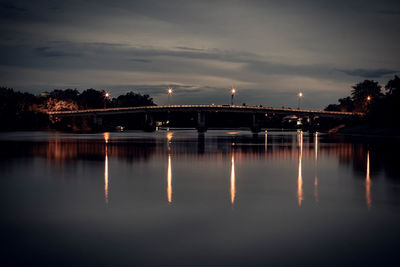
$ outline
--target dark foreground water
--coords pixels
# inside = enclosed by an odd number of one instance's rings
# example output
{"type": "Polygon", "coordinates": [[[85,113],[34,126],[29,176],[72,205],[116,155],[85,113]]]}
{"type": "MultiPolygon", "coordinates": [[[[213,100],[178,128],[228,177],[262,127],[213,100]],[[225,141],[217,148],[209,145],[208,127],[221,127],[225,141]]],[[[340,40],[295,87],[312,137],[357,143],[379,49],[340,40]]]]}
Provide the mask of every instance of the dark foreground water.
{"type": "Polygon", "coordinates": [[[400,142],[396,140],[335,138],[321,135],[317,136],[293,132],[270,132],[255,137],[247,132],[211,131],[202,136],[193,131],[148,133],[136,132],[83,135],[38,132],[8,133],[0,134],[0,227],[1,231],[0,266],[7,266],[211,266],[267,266],[354,265],[399,266],[400,260],[400,142]]]}

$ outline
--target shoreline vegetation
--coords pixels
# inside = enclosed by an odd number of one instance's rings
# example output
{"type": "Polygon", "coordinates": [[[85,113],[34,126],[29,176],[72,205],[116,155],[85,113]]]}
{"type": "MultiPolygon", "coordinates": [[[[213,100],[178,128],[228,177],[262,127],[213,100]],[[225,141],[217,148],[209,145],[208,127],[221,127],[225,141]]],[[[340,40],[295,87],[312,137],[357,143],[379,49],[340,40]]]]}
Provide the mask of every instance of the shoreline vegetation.
{"type": "MultiPolygon", "coordinates": [[[[0,87],[0,118],[2,122],[0,126],[0,131],[47,130],[59,130],[64,131],[87,132],[93,130],[84,121],[79,123],[74,127],[68,127],[59,122],[51,120],[46,113],[50,111],[58,111],[88,109],[94,108],[127,107],[156,105],[150,96],[131,92],[113,98],[106,92],[102,90],[88,89],[80,92],[76,89],[57,89],[37,95],[25,92],[21,92],[5,87],[0,87]]],[[[371,80],[365,80],[353,86],[350,96],[338,99],[338,104],[330,104],[324,109],[328,111],[361,112],[367,114],[362,120],[346,121],[340,121],[332,123],[324,123],[322,119],[319,131],[331,134],[377,136],[400,136],[400,78],[396,75],[384,85],[385,93],[381,92],[383,88],[378,82],[371,80]]],[[[280,118],[274,118],[265,126],[278,127],[287,127],[280,118]]],[[[296,128],[295,124],[288,127],[296,128]]]]}
{"type": "Polygon", "coordinates": [[[400,79],[396,74],[393,79],[389,80],[384,87],[385,91],[383,94],[383,87],[377,82],[373,80],[365,80],[352,86],[351,95],[338,100],[339,104],[329,104],[324,110],[333,111],[362,112],[366,114],[364,120],[355,124],[345,125],[333,132],[337,134],[349,135],[388,136],[400,136],[400,79]]]}
{"type": "Polygon", "coordinates": [[[2,122],[0,125],[0,131],[31,130],[48,130],[57,129],[66,130],[60,124],[50,119],[46,112],[55,111],[62,111],[100,108],[140,106],[146,106],[155,105],[152,98],[147,94],[141,95],[132,91],[114,98],[110,98],[110,94],[102,90],[87,89],[80,93],[77,89],[55,89],[50,92],[45,92],[38,95],[34,95],[30,93],[15,91],[11,88],[4,87],[0,87],[0,118],[2,122]]]}

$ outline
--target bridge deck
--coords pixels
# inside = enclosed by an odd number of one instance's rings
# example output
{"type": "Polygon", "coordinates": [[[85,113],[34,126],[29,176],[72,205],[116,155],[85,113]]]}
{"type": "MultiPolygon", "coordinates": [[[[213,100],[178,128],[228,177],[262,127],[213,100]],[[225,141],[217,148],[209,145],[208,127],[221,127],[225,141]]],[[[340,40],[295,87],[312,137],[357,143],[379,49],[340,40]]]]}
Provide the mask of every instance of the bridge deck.
{"type": "Polygon", "coordinates": [[[285,115],[308,115],[324,117],[345,117],[364,116],[364,113],[348,112],[342,112],[318,110],[293,109],[291,108],[276,108],[268,107],[248,106],[226,105],[163,105],[161,106],[153,106],[131,107],[108,108],[102,109],[92,109],[69,111],[62,111],[48,112],[49,115],[60,117],[80,116],[103,115],[125,114],[134,113],[159,112],[165,112],[169,111],[176,112],[229,112],[252,113],[271,113],[285,115]]]}

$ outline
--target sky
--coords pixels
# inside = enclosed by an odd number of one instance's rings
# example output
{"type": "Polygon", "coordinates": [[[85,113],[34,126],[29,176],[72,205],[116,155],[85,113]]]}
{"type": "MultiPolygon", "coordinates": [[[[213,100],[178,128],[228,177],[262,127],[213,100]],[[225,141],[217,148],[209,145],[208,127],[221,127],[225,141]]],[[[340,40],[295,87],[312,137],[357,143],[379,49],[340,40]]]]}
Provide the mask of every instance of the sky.
{"type": "Polygon", "coordinates": [[[92,1],[19,0],[9,1],[0,0],[0,85],[37,94],[54,89],[76,88],[81,91],[88,88],[110,91],[112,98],[130,91],[151,95],[157,104],[167,104],[167,89],[170,85],[175,90],[170,100],[170,104],[228,104],[230,100],[230,87],[238,88],[234,104],[260,105],[275,107],[296,107],[298,103],[297,93],[303,91],[302,107],[319,109],[350,94],[351,86],[366,79],[373,79],[384,85],[400,71],[400,1],[351,0],[321,1],[250,0],[246,1],[166,1],[106,0],[92,1]]]}

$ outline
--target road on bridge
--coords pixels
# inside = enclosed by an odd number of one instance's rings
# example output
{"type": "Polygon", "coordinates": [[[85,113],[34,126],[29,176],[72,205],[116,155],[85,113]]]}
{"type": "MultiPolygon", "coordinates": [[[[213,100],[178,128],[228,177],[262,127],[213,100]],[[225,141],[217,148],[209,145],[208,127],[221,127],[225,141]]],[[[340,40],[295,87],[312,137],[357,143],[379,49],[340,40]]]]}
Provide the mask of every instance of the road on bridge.
{"type": "Polygon", "coordinates": [[[92,109],[68,111],[58,111],[48,112],[48,114],[57,117],[87,116],[94,115],[107,115],[118,114],[141,113],[164,112],[230,112],[250,113],[257,114],[263,113],[264,114],[293,115],[307,116],[329,117],[342,118],[347,117],[364,116],[364,113],[350,112],[342,112],[332,111],[316,110],[281,108],[264,107],[254,106],[223,105],[163,105],[161,106],[124,107],[99,109],[92,109]]]}

